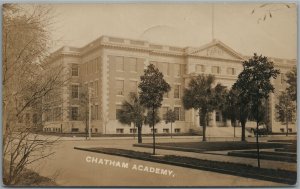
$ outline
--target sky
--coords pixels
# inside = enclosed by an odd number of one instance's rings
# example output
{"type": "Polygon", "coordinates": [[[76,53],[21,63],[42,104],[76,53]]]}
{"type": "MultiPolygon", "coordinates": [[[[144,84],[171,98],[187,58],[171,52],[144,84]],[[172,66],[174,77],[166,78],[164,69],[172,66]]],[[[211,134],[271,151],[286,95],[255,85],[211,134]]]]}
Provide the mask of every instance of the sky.
{"type": "Polygon", "coordinates": [[[265,5],[259,4],[217,3],[213,5],[208,3],[182,3],[164,4],[160,3],[142,4],[126,3],[128,4],[64,4],[52,5],[55,13],[53,36],[55,43],[53,50],[59,49],[62,45],[81,47],[103,35],[134,39],[146,40],[153,43],[183,47],[199,47],[208,43],[212,40],[212,25],[214,25],[214,38],[221,41],[239,53],[246,55],[253,55],[254,52],[267,56],[283,58],[296,59],[297,55],[297,10],[296,5],[290,4],[271,4],[265,5]],[[267,18],[263,21],[264,14],[268,14],[267,18]]]}

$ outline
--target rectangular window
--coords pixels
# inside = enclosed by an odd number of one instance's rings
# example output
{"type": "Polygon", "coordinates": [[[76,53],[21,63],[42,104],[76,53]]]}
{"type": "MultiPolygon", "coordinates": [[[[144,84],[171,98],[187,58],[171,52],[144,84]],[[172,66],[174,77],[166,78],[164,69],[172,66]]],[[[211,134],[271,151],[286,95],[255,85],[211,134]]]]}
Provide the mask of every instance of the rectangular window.
{"type": "Polygon", "coordinates": [[[119,71],[124,71],[124,58],[122,57],[115,57],[116,70],[119,71]]]}
{"type": "Polygon", "coordinates": [[[98,120],[99,120],[99,106],[97,105],[95,105],[95,119],[98,120]]]}
{"type": "Polygon", "coordinates": [[[196,72],[199,73],[205,72],[205,69],[204,65],[196,65],[196,72]]]}
{"type": "Polygon", "coordinates": [[[124,80],[116,80],[116,94],[118,95],[122,95],[123,97],[124,93],[124,80]]]}
{"type": "Polygon", "coordinates": [[[212,66],[212,73],[217,74],[221,73],[220,72],[220,67],[218,66],[212,66]]]}
{"type": "Polygon", "coordinates": [[[78,114],[79,116],[78,111],[78,107],[71,107],[71,120],[75,121],[78,120],[78,114]]]}
{"type": "Polygon", "coordinates": [[[72,64],[71,67],[72,76],[78,76],[79,74],[79,68],[78,64],[72,64]]]}
{"type": "Polygon", "coordinates": [[[123,134],[124,133],[124,129],[122,129],[118,128],[117,130],[116,128],[116,133],[119,134],[123,134]]]}
{"type": "Polygon", "coordinates": [[[77,85],[72,85],[71,88],[71,94],[72,98],[79,98],[79,86],[77,85]]]}
{"type": "Polygon", "coordinates": [[[92,98],[93,96],[94,98],[95,93],[94,88],[94,82],[90,82],[89,85],[90,90],[89,88],[89,90],[92,98]]]}
{"type": "Polygon", "coordinates": [[[73,128],[72,127],[71,132],[79,132],[79,128],[73,128]]]}
{"type": "Polygon", "coordinates": [[[30,115],[31,114],[27,113],[25,115],[25,123],[27,123],[27,125],[30,121],[30,115]]]}
{"type": "Polygon", "coordinates": [[[94,82],[94,92],[97,97],[99,93],[98,91],[98,80],[94,82]]]}
{"type": "Polygon", "coordinates": [[[182,131],[178,128],[177,128],[173,131],[176,133],[180,133],[182,131]]]}
{"type": "Polygon", "coordinates": [[[97,61],[97,72],[101,71],[100,70],[101,59],[102,58],[98,57],[96,63],[97,61]]]}
{"type": "Polygon", "coordinates": [[[174,85],[174,98],[180,98],[180,85],[174,85]]]}
{"type": "Polygon", "coordinates": [[[162,116],[163,120],[166,120],[166,114],[168,110],[168,107],[162,107],[162,113],[161,118],[162,116]]]}
{"type": "Polygon", "coordinates": [[[126,58],[124,59],[125,65],[129,67],[129,71],[132,72],[137,72],[137,59],[135,58],[126,58]]]}
{"type": "Polygon", "coordinates": [[[174,75],[175,77],[179,77],[181,74],[181,65],[179,64],[174,64],[174,75]]]}
{"type": "Polygon", "coordinates": [[[129,92],[132,93],[137,93],[137,81],[129,81],[129,92]]]}
{"type": "Polygon", "coordinates": [[[175,115],[175,119],[178,120],[179,120],[180,116],[179,117],[180,113],[180,108],[179,107],[175,107],[174,109],[175,115]]]}
{"type": "Polygon", "coordinates": [[[176,120],[180,121],[184,121],[185,119],[185,111],[180,107],[176,107],[174,108],[175,116],[176,120]]]}
{"type": "Polygon", "coordinates": [[[162,71],[164,75],[169,75],[169,63],[162,63],[163,67],[162,71]]]}
{"type": "Polygon", "coordinates": [[[227,68],[227,74],[230,75],[235,75],[235,69],[233,68],[227,68]]]}
{"type": "Polygon", "coordinates": [[[61,107],[57,107],[55,108],[54,109],[54,120],[56,121],[60,121],[62,117],[61,107]]]}
{"type": "Polygon", "coordinates": [[[94,120],[95,118],[95,114],[94,107],[96,106],[91,105],[91,120],[94,120]]]}
{"type": "Polygon", "coordinates": [[[169,129],[163,129],[163,133],[169,133],[169,129]]]}

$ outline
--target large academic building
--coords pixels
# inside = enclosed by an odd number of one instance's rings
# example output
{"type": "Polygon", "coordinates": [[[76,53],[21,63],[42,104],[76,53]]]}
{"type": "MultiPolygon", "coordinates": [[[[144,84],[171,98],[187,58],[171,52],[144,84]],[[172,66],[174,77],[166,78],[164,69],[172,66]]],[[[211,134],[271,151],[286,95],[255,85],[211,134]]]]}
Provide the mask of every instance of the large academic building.
{"type": "MultiPolygon", "coordinates": [[[[123,101],[128,99],[130,93],[137,93],[140,77],[148,64],[154,64],[164,75],[165,80],[171,85],[171,91],[164,96],[163,104],[159,111],[162,119],[168,109],[175,109],[177,121],[173,124],[172,133],[187,133],[201,130],[198,113],[194,110],[185,110],[181,101],[183,90],[188,84],[191,78],[200,74],[213,74],[216,78],[216,83],[221,83],[230,89],[237,79],[238,75],[243,69],[242,62],[249,58],[232,49],[220,41],[214,40],[210,43],[200,47],[178,47],[151,43],[147,41],[127,39],[103,36],[80,48],[64,46],[51,55],[51,64],[63,64],[68,77],[71,77],[67,85],[62,88],[60,94],[54,98],[55,102],[49,98],[43,101],[51,103],[51,107],[43,116],[44,123],[43,131],[48,132],[85,132],[86,122],[82,120],[82,105],[81,94],[83,89],[89,88],[91,99],[91,129],[92,133],[115,134],[128,134],[136,131],[133,125],[123,125],[116,119],[116,115],[123,101]]],[[[276,58],[270,58],[281,72],[277,79],[272,81],[276,90],[270,97],[268,106],[269,126],[274,133],[286,132],[286,127],[277,120],[275,106],[278,94],[286,88],[285,75],[296,64],[296,60],[292,60],[276,58]]],[[[210,123],[207,130],[207,135],[232,135],[233,129],[229,121],[223,121],[220,111],[214,111],[210,116],[210,123]]],[[[170,124],[161,121],[156,127],[156,133],[171,133],[170,124]]],[[[143,125],[143,133],[151,133],[151,128],[147,125],[143,125]]],[[[296,132],[295,124],[291,124],[288,129],[289,132],[296,132]]],[[[247,122],[248,127],[254,126],[254,122],[247,122]]]]}

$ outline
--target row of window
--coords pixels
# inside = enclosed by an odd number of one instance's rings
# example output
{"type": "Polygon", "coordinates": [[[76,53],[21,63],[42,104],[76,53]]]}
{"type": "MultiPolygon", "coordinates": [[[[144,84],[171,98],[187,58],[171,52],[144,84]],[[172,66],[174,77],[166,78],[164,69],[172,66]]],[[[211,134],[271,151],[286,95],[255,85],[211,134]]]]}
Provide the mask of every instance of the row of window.
{"type": "Polygon", "coordinates": [[[61,121],[62,119],[62,111],[61,107],[55,107],[55,108],[47,110],[46,112],[45,110],[45,121],[61,121]]]}
{"type": "MultiPolygon", "coordinates": [[[[124,96],[125,92],[124,94],[124,80],[116,80],[116,86],[115,84],[116,90],[116,95],[119,95],[124,96]]],[[[137,89],[138,85],[137,81],[129,81],[128,87],[129,93],[137,93],[137,89]]]]}
{"type": "Polygon", "coordinates": [[[44,131],[47,132],[61,132],[61,129],[59,128],[44,128],[44,131]]]}
{"type": "MultiPolygon", "coordinates": [[[[122,128],[117,128],[116,131],[117,134],[122,134],[124,133],[124,129],[122,128]]],[[[168,128],[163,128],[162,133],[170,133],[170,129],[168,128]]],[[[179,128],[175,128],[173,132],[176,133],[180,133],[181,131],[181,129],[179,128]]],[[[133,128],[131,128],[130,131],[130,133],[136,133],[137,131],[137,129],[133,128]]],[[[155,127],[154,132],[157,133],[157,128],[156,129],[155,127]]],[[[153,129],[151,129],[151,134],[153,131],[153,129]]]]}
{"type": "MultiPolygon", "coordinates": [[[[181,107],[174,107],[175,115],[175,119],[178,121],[185,121],[185,112],[183,108],[181,107]]],[[[166,119],[166,114],[169,109],[169,107],[162,107],[161,109],[161,113],[160,117],[164,120],[166,119]]],[[[119,113],[120,109],[121,111],[122,105],[116,105],[116,118],[118,119],[119,113]]]]}
{"type": "Polygon", "coordinates": [[[32,123],[37,123],[39,119],[39,118],[38,114],[34,114],[33,113],[32,118],[31,120],[31,115],[30,113],[26,113],[25,116],[25,118],[23,115],[19,115],[18,118],[18,123],[23,123],[24,121],[27,125],[28,124],[32,121],[32,123]]]}
{"type": "MultiPolygon", "coordinates": [[[[179,121],[184,121],[185,119],[185,112],[183,108],[179,107],[174,107],[175,117],[176,120],[179,121]]],[[[162,107],[161,110],[161,117],[164,119],[162,120],[166,120],[166,114],[169,109],[169,107],[162,107]]]]}
{"type": "MultiPolygon", "coordinates": [[[[280,128],[280,132],[285,133],[285,129],[284,128],[280,128]]],[[[288,128],[288,132],[290,133],[294,132],[292,130],[292,128],[288,128]]]]}
{"type": "MultiPolygon", "coordinates": [[[[137,72],[137,58],[131,57],[116,56],[115,55],[114,60],[116,67],[116,71],[120,71],[123,72],[124,70],[124,65],[126,65],[131,72],[137,72]]],[[[85,69],[85,73],[88,74],[96,72],[96,74],[99,70],[101,60],[100,57],[99,57],[83,64],[83,68],[85,69]]],[[[155,65],[164,75],[169,76],[170,74],[170,67],[171,63],[164,62],[150,61],[151,64],[155,65]]],[[[172,63],[173,67],[173,74],[178,77],[182,75],[184,71],[185,66],[181,64],[172,63]]],[[[78,64],[73,64],[71,65],[72,69],[72,76],[78,76],[79,74],[79,68],[78,64]]],[[[211,73],[216,74],[220,74],[221,70],[221,66],[212,66],[211,69],[211,73]]],[[[202,73],[206,71],[206,69],[204,65],[198,65],[200,64],[196,65],[196,72],[198,73],[202,73]]],[[[236,73],[236,69],[231,67],[227,67],[227,74],[230,75],[235,75],[236,73]]]]}
{"type": "MultiPolygon", "coordinates": [[[[92,81],[90,82],[85,84],[85,89],[90,89],[91,91],[91,97],[95,97],[95,96],[97,97],[99,93],[98,88],[98,80],[97,80],[93,82],[92,81]]],[[[71,98],[79,98],[79,85],[77,84],[72,84],[71,87],[71,98]]]]}
{"type": "Polygon", "coordinates": [[[114,60],[116,67],[116,71],[123,72],[124,70],[124,64],[126,64],[126,66],[129,70],[131,72],[137,72],[137,58],[129,57],[125,57],[117,56],[112,58],[114,58],[114,60]]]}
{"type": "MultiPolygon", "coordinates": [[[[91,105],[91,119],[94,120],[99,120],[100,116],[99,115],[99,106],[97,105],[91,105]]],[[[79,107],[71,107],[70,110],[70,120],[75,121],[79,120],[79,107]]],[[[83,116],[85,115],[83,114],[82,114],[83,116]]],[[[87,114],[86,116],[88,116],[87,114]]]]}
{"type": "MultiPolygon", "coordinates": [[[[116,89],[116,95],[124,96],[125,95],[124,88],[124,80],[116,80],[115,91],[116,89]]],[[[126,90],[129,90],[129,93],[137,93],[138,89],[138,82],[136,81],[129,81],[128,89],[126,90]]],[[[176,98],[181,98],[181,85],[176,84],[173,86],[174,92],[173,90],[174,94],[173,97],[176,98]]],[[[164,98],[169,98],[169,92],[164,94],[164,98]]]]}
{"type": "Polygon", "coordinates": [[[83,69],[83,73],[88,74],[94,73],[98,73],[100,69],[101,59],[101,57],[96,57],[98,58],[95,58],[87,62],[86,62],[82,65],[83,69]]]}
{"type": "MultiPolygon", "coordinates": [[[[211,69],[211,73],[216,74],[220,74],[221,72],[221,67],[219,66],[212,66],[211,69]]],[[[206,70],[205,66],[203,65],[196,65],[196,72],[199,73],[204,73],[206,70]]],[[[236,73],[236,69],[231,67],[228,67],[227,70],[226,69],[228,75],[235,75],[236,73]]]]}
{"type": "Polygon", "coordinates": [[[180,64],[172,63],[173,64],[165,62],[150,61],[150,64],[152,64],[157,68],[166,76],[170,76],[171,71],[170,69],[170,65],[173,65],[173,69],[172,72],[175,77],[180,77],[184,72],[184,67],[185,69],[184,65],[180,64]]]}

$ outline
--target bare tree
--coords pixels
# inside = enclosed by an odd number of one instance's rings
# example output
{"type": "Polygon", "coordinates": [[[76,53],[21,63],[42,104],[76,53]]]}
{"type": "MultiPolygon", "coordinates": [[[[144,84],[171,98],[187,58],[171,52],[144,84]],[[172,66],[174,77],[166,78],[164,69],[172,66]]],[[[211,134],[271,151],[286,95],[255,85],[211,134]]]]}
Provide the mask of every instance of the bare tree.
{"type": "Polygon", "coordinates": [[[23,170],[29,165],[37,161],[45,158],[53,154],[51,147],[58,140],[53,138],[39,135],[35,133],[37,128],[40,128],[43,123],[42,117],[42,113],[47,110],[47,106],[42,103],[45,97],[60,91],[62,86],[65,84],[67,78],[63,76],[65,69],[62,64],[50,64],[48,60],[50,40],[49,26],[52,17],[50,8],[46,6],[37,6],[33,5],[27,6],[18,6],[14,4],[5,4],[3,7],[3,36],[2,51],[3,57],[2,63],[3,75],[2,81],[3,89],[3,163],[4,183],[8,185],[16,185],[22,177],[23,170]],[[35,116],[32,117],[33,111],[35,116]]]}

